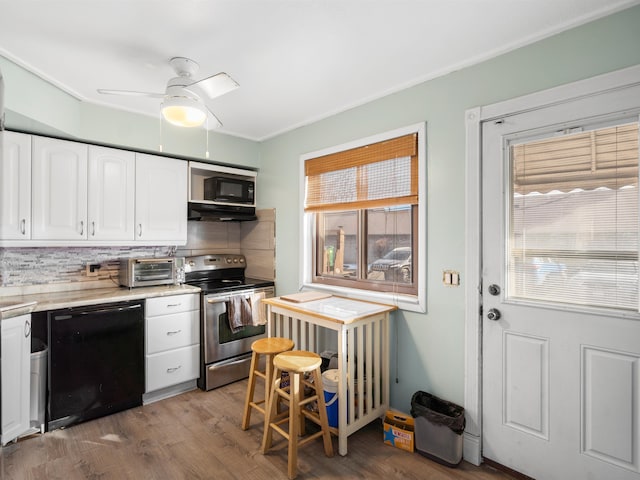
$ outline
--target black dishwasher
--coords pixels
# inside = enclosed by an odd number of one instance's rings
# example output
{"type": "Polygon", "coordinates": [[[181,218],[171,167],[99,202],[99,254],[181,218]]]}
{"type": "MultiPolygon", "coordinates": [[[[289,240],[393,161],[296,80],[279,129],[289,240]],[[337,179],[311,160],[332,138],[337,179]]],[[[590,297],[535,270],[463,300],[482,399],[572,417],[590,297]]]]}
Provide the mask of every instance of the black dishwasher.
{"type": "Polygon", "coordinates": [[[141,405],[144,391],[144,310],[142,301],[115,303],[51,311],[48,315],[49,347],[49,376],[48,431],[64,427],[141,405]]]}

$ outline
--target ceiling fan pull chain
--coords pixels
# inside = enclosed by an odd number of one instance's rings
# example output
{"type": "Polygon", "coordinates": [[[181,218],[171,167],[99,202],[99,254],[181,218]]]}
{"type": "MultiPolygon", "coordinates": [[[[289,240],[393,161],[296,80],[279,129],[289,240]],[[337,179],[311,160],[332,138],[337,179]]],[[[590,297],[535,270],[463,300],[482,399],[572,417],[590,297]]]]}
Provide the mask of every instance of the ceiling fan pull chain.
{"type": "Polygon", "coordinates": [[[206,125],[206,145],[205,158],[208,159],[209,159],[209,117],[207,114],[206,125]]]}
{"type": "Polygon", "coordinates": [[[162,105],[160,105],[159,127],[159,152],[163,152],[162,129],[163,116],[162,113],[162,105]]]}

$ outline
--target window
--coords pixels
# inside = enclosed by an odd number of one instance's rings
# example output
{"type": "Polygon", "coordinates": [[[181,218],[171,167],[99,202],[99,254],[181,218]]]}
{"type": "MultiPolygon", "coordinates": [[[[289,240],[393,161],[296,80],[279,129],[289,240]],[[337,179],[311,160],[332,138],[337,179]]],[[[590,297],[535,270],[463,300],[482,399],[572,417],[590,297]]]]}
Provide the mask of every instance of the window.
{"type": "Polygon", "coordinates": [[[426,169],[424,165],[424,125],[392,132],[348,145],[303,156],[303,166],[305,186],[304,195],[305,234],[307,273],[304,283],[327,289],[353,289],[362,292],[379,292],[390,295],[412,297],[411,302],[417,303],[420,281],[424,274],[421,270],[425,265],[420,247],[425,243],[418,233],[422,231],[420,219],[424,219],[424,192],[419,188],[425,184],[426,169]]]}
{"type": "Polygon", "coordinates": [[[626,122],[621,120],[613,124],[574,129],[545,138],[514,142],[509,145],[511,160],[511,180],[510,237],[508,253],[509,297],[638,311],[638,128],[638,121],[626,122]]]}

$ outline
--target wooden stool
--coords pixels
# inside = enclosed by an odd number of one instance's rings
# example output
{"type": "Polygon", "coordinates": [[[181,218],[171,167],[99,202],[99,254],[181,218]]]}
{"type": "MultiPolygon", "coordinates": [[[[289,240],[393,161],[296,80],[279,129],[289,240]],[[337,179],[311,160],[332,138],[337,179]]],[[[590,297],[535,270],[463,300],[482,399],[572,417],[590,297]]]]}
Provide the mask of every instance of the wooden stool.
{"type": "Polygon", "coordinates": [[[322,379],[320,367],[322,361],[320,356],[312,352],[296,350],[277,354],[274,359],[274,375],[265,421],[262,448],[263,455],[271,447],[273,430],[277,432],[288,440],[288,475],[291,480],[297,476],[297,451],[299,447],[320,436],[323,437],[325,454],[329,457],[333,456],[333,449],[330,434],[322,384],[322,379]],[[320,431],[299,439],[305,432],[304,424],[305,416],[321,427],[320,431]],[[280,396],[289,402],[289,410],[282,413],[277,413],[277,406],[280,396]],[[280,388],[281,372],[289,372],[289,387],[280,388]],[[318,413],[311,411],[304,407],[313,401],[317,401],[318,413]],[[314,393],[308,397],[304,396],[304,386],[310,387],[314,393]],[[308,372],[312,372],[312,382],[306,380],[303,375],[308,372]],[[279,425],[288,422],[288,433],[279,425]]]}
{"type": "Polygon", "coordinates": [[[294,342],[289,339],[277,337],[269,337],[254,341],[252,345],[252,355],[249,379],[246,396],[242,425],[242,430],[246,430],[249,426],[252,409],[253,407],[264,415],[268,405],[268,400],[273,378],[273,357],[280,353],[292,350],[294,346],[294,342]],[[265,380],[264,396],[264,400],[254,401],[254,394],[256,381],[256,377],[261,377],[265,380]],[[264,372],[259,369],[260,355],[265,356],[266,362],[266,367],[264,372]]]}

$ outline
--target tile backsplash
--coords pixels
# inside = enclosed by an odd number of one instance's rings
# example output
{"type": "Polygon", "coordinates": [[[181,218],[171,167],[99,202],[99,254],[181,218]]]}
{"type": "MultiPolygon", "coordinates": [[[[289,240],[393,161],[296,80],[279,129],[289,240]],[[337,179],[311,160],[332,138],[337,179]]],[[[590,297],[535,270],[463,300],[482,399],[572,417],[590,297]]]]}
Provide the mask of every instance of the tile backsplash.
{"type": "Polygon", "coordinates": [[[165,257],[175,255],[175,247],[167,246],[159,247],[89,247],[67,248],[0,248],[0,287],[20,287],[55,284],[74,284],[79,289],[89,286],[85,282],[90,282],[97,287],[96,283],[102,283],[106,286],[117,286],[119,270],[119,262],[120,258],[141,257],[165,257]],[[86,272],[87,263],[100,265],[97,276],[87,277],[86,272]]]}
{"type": "Polygon", "coordinates": [[[178,249],[173,246],[141,247],[54,247],[0,248],[0,297],[40,293],[114,287],[118,285],[119,260],[123,258],[186,256],[210,253],[243,253],[247,259],[246,276],[253,278],[275,280],[275,209],[257,210],[258,220],[249,222],[188,222],[188,243],[178,249]],[[100,264],[96,276],[87,276],[86,264],[100,264]]]}

